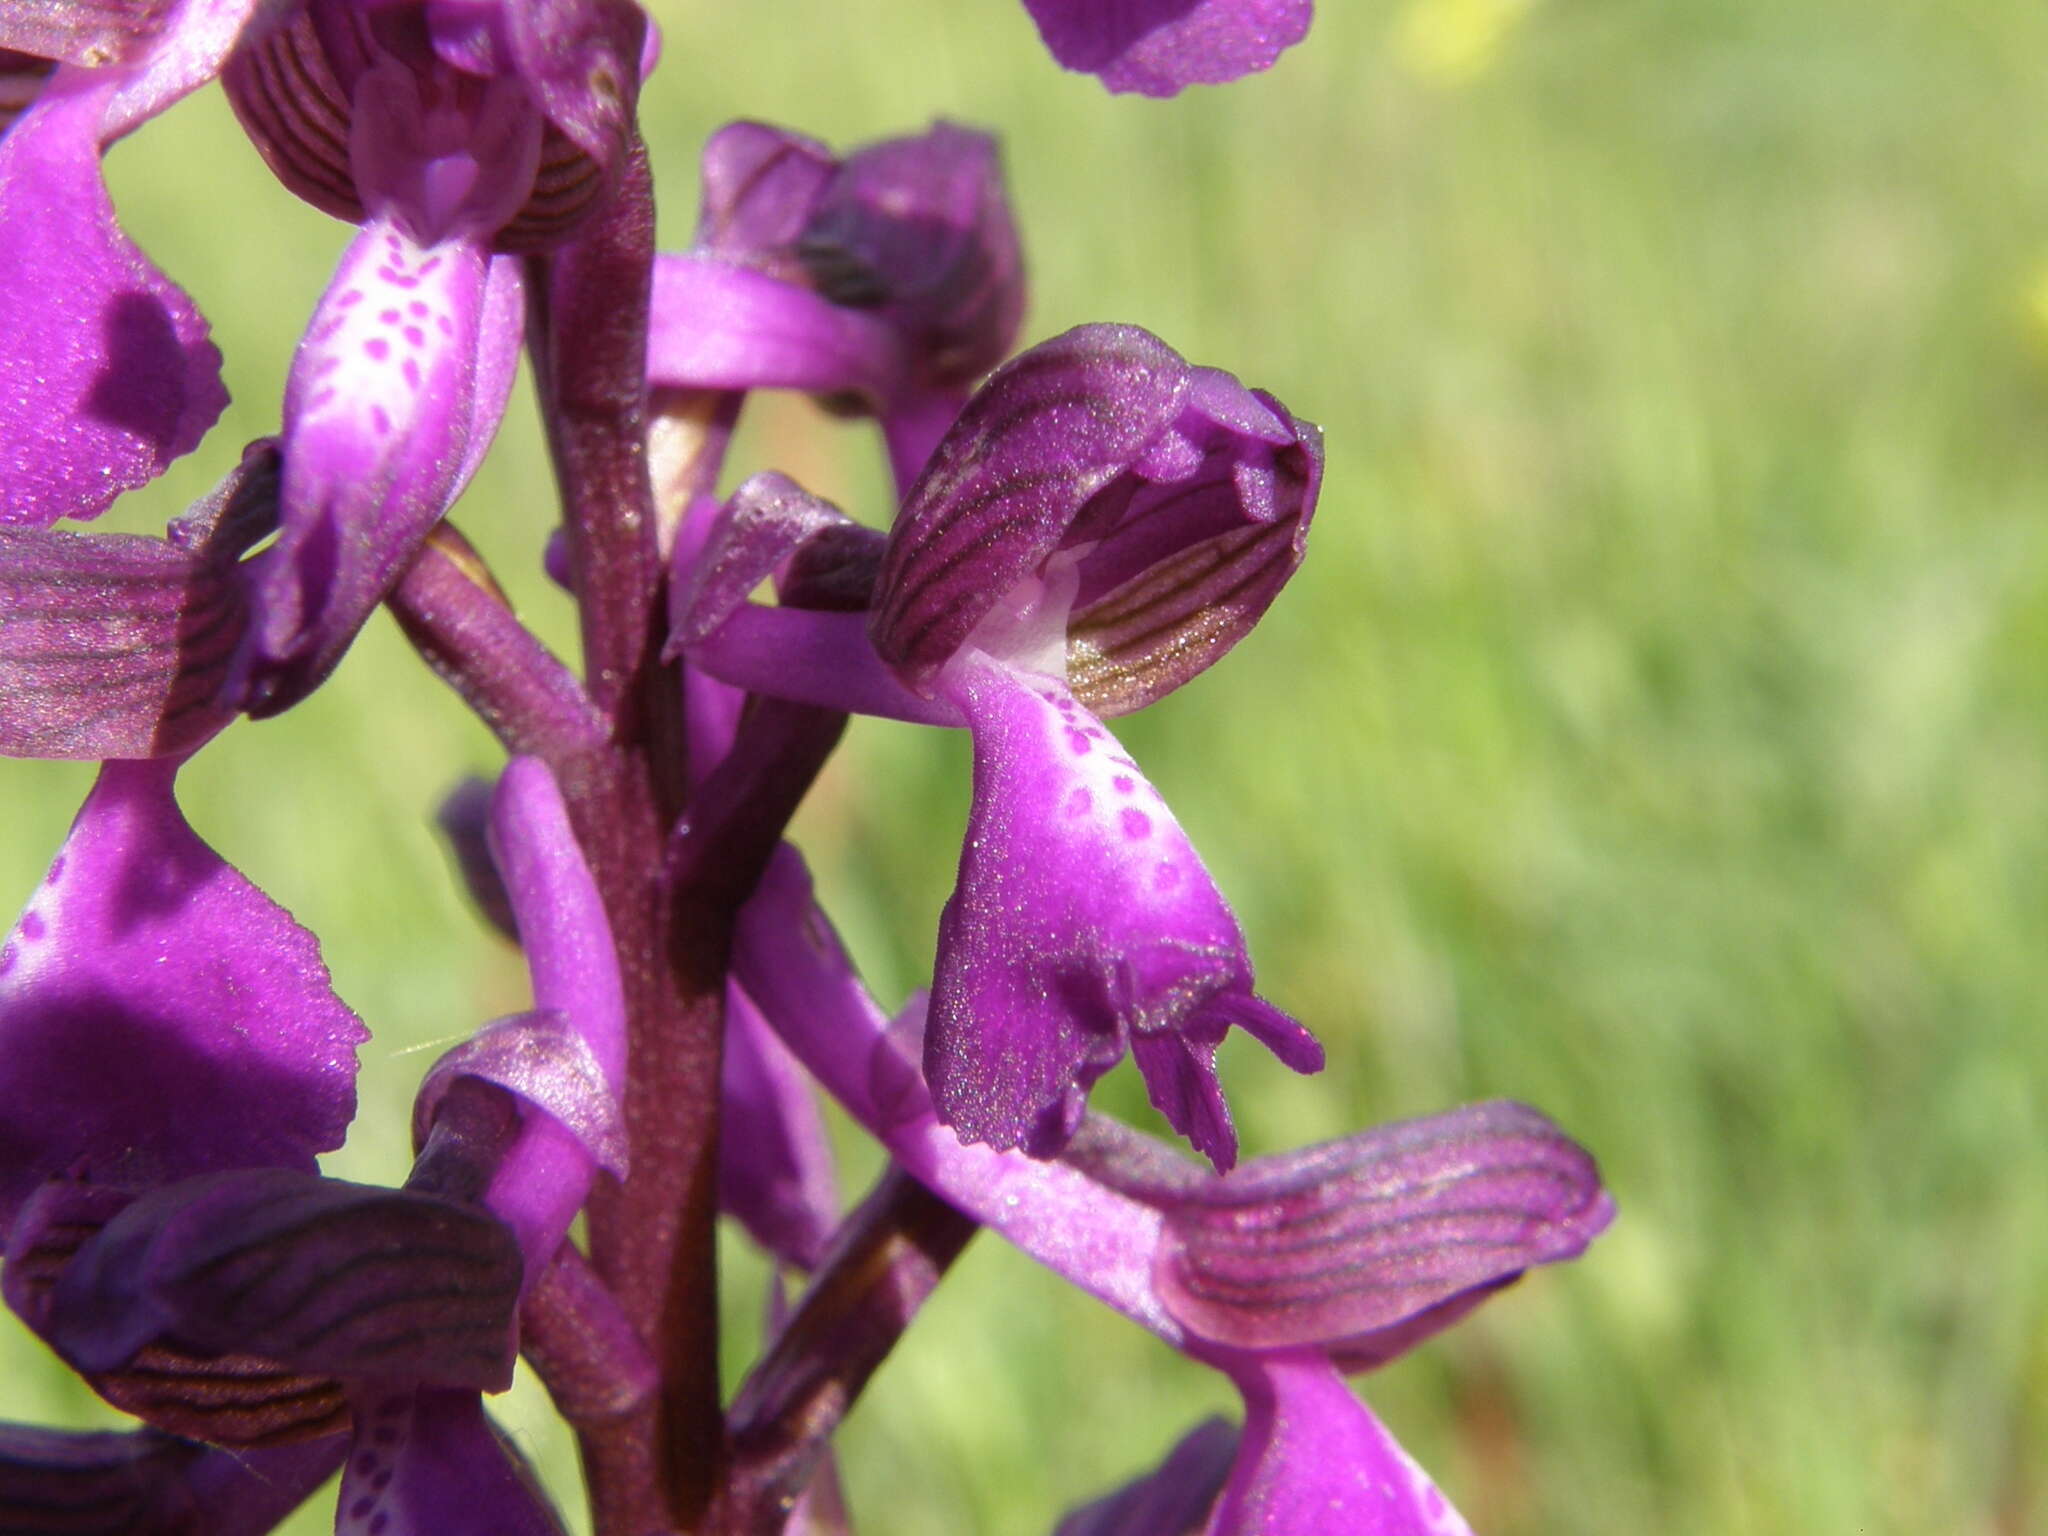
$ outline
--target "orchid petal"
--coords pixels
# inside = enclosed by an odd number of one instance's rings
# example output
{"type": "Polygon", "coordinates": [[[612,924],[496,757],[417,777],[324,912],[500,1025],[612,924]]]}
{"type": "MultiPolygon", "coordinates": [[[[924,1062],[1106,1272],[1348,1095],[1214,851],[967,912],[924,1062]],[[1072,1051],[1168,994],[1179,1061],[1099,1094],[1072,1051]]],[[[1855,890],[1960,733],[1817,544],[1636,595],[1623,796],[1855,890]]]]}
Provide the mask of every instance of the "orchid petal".
{"type": "Polygon", "coordinates": [[[1016,340],[1025,298],[1022,257],[1005,190],[997,142],[989,135],[941,121],[924,133],[866,145],[850,154],[821,195],[797,242],[797,254],[814,288],[840,306],[879,311],[903,336],[927,385],[962,388],[1003,360],[1016,340]]]}
{"type": "MultiPolygon", "coordinates": [[[[245,1352],[192,1351],[159,1339],[144,1342],[131,1359],[107,1370],[86,1370],[85,1381],[110,1404],[167,1433],[224,1446],[259,1448],[333,1435],[346,1426],[347,1404],[341,1384],[321,1373],[309,1373],[245,1352]]],[[[19,1212],[10,1231],[0,1281],[8,1304],[38,1336],[50,1341],[56,1328],[56,1292],[74,1257],[137,1199],[133,1194],[102,1185],[54,1179],[42,1185],[19,1212]]]]}
{"type": "Polygon", "coordinates": [[[510,368],[480,368],[480,359],[506,338],[484,336],[486,315],[499,313],[487,295],[492,268],[480,247],[461,241],[420,248],[389,222],[367,225],[352,243],[295,357],[287,391],[279,539],[257,559],[256,591],[260,614],[248,659],[247,707],[260,717],[290,706],[324,679],[450,505],[478,442],[493,436],[504,401],[479,388],[479,375],[494,390],[509,381],[510,368]]]}
{"type": "Polygon", "coordinates": [[[172,793],[175,763],[108,763],[49,872],[0,954],[0,1230],[43,1176],[81,1166],[103,1181],[138,1189],[213,1169],[272,1165],[311,1171],[315,1154],[339,1146],[354,1108],[355,1048],[368,1034],[334,994],[314,937],[203,843],[184,822],[172,793]]]}
{"type": "Polygon", "coordinates": [[[1023,0],[1050,51],[1064,68],[1098,75],[1109,90],[1167,98],[1190,84],[1221,84],[1270,67],[1284,50],[1305,37],[1312,15],[1312,0],[1122,0],[1112,5],[1096,0],[1023,0]]]}
{"type": "Polygon", "coordinates": [[[264,1536],[340,1465],[345,1444],[340,1436],[286,1446],[229,1451],[210,1448],[152,1430],[113,1432],[63,1431],[0,1423],[0,1525],[23,1536],[41,1532],[66,1536],[184,1536],[199,1530],[210,1536],[264,1536]]]}
{"type": "Polygon", "coordinates": [[[527,1290],[536,1282],[580,1209],[599,1165],[624,1173],[622,1110],[626,1067],[625,1004],[611,928],[553,776],[540,760],[523,756],[508,763],[493,798],[489,839],[527,955],[537,1013],[501,1024],[443,1066],[500,1082],[541,1113],[524,1115],[521,1130],[492,1176],[485,1203],[515,1229],[525,1258],[527,1290]]]}
{"type": "Polygon", "coordinates": [[[415,1100],[413,1119],[415,1144],[424,1145],[442,1101],[457,1079],[466,1078],[492,1084],[545,1113],[573,1136],[586,1160],[623,1178],[627,1168],[627,1146],[621,1104],[589,1039],[559,1010],[539,1009],[489,1022],[466,1041],[443,1055],[424,1077],[415,1100]]]}
{"type": "Polygon", "coordinates": [[[488,1419],[475,1393],[366,1387],[354,1397],[356,1424],[337,1505],[336,1536],[562,1536],[562,1528],[517,1449],[488,1419]]]}
{"type": "Polygon", "coordinates": [[[857,527],[841,510],[777,472],[756,474],[741,485],[715,517],[700,548],[691,551],[686,569],[680,562],[672,584],[671,635],[664,654],[671,658],[730,618],[761,583],[778,574],[805,545],[832,531],[857,527]]]}
{"type": "Polygon", "coordinates": [[[1157,338],[1135,327],[1093,325],[1042,343],[997,371],[952,422],[912,487],[888,540],[871,623],[876,649],[912,689],[930,694],[943,667],[971,638],[992,651],[984,628],[1064,565],[1071,585],[1057,619],[1062,659],[1043,658],[1036,665],[1066,672],[1079,698],[1100,713],[1127,713],[1181,685],[1225,654],[1262,615],[1300,563],[1320,479],[1321,445],[1316,430],[1218,370],[1192,366],[1157,338]]]}
{"type": "Polygon", "coordinates": [[[1238,1357],[1228,1367],[1246,1401],[1247,1416],[1236,1464],[1208,1526],[1206,1536],[1472,1536],[1468,1526],[1430,1480],[1348,1387],[1334,1366],[1317,1353],[1238,1357]]]}
{"type": "Polygon", "coordinates": [[[1576,1257],[1614,1215],[1592,1158],[1541,1114],[1521,1104],[1493,1102],[1369,1130],[1341,1141],[1255,1162],[1224,1179],[1188,1184],[1169,1204],[1155,1279],[1168,1308],[1197,1335],[1240,1349],[1336,1348],[1403,1323],[1469,1290],[1494,1287],[1527,1268],[1576,1257]]]}
{"type": "Polygon", "coordinates": [[[146,483],[197,444],[228,402],[207,324],[191,301],[120,231],[98,161],[125,82],[119,73],[87,74],[66,69],[51,79],[38,102],[0,140],[0,309],[10,316],[0,354],[0,524],[48,525],[61,517],[95,518],[122,493],[146,483]]]}
{"type": "Polygon", "coordinates": [[[817,394],[857,396],[874,407],[900,389],[905,364],[900,339],[884,322],[866,313],[840,308],[809,290],[747,267],[698,256],[663,254],[655,259],[649,328],[648,377],[654,385],[727,390],[776,388],[817,394]]]}
{"type": "Polygon", "coordinates": [[[794,249],[839,165],[828,147],[808,137],[759,122],[737,121],[720,128],[707,139],[700,161],[701,203],[695,246],[733,261],[750,264],[793,282],[800,274],[794,249]]]}
{"type": "Polygon", "coordinates": [[[975,790],[958,883],[942,915],[925,1066],[941,1117],[967,1139],[1048,1156],[1073,1133],[1089,1086],[1132,1047],[1154,1105],[1221,1169],[1235,1160],[1235,1138],[1214,1070],[1215,1050],[1232,1023],[1244,1025],[1298,1071],[1319,1069],[1322,1052],[1305,1030],[1252,997],[1252,970],[1236,922],[1163,799],[1100,724],[1054,678],[1018,673],[972,650],[948,669],[940,688],[966,714],[975,742],[975,790]]]}
{"type": "Polygon", "coordinates": [[[44,1335],[65,1358],[86,1372],[118,1370],[158,1341],[198,1357],[249,1354],[304,1372],[345,1377],[381,1376],[440,1386],[501,1390],[510,1384],[519,1275],[518,1251],[506,1227],[481,1210],[424,1193],[355,1185],[279,1169],[244,1169],[172,1183],[137,1199],[83,1245],[56,1281],[44,1335]]]}
{"type": "Polygon", "coordinates": [[[0,529],[0,755],[85,760],[186,755],[232,720],[235,710],[222,696],[247,617],[244,595],[232,571],[159,539],[131,535],[85,536],[43,529],[0,529]]]}

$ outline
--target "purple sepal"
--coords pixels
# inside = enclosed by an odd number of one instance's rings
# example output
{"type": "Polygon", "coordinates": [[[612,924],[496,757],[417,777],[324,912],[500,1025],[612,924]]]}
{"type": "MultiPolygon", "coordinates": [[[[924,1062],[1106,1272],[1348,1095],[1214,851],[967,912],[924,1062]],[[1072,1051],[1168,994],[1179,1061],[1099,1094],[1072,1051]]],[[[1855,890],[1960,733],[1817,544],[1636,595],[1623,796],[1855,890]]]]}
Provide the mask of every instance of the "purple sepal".
{"type": "Polygon", "coordinates": [[[104,1183],[138,1189],[217,1169],[275,1165],[312,1172],[315,1154],[340,1146],[354,1108],[355,1047],[368,1037],[357,1017],[336,998],[313,936],[203,843],[184,822],[173,795],[174,762],[110,763],[103,768],[48,876],[0,952],[0,1231],[44,1176],[77,1169],[104,1183]]]}
{"type": "Polygon", "coordinates": [[[214,1449],[155,1431],[77,1432],[0,1423],[0,1529],[29,1536],[264,1536],[340,1465],[346,1444],[340,1436],[275,1448],[214,1449]]]}
{"type": "Polygon", "coordinates": [[[844,512],[783,475],[772,471],[753,475],[738,488],[716,516],[700,548],[689,552],[687,566],[680,560],[671,583],[670,632],[663,658],[672,659],[730,619],[763,581],[780,577],[799,550],[828,532],[857,526],[844,512]]]}
{"type": "Polygon", "coordinates": [[[424,1193],[356,1185],[275,1168],[239,1170],[180,1181],[139,1197],[84,1243],[56,1281],[42,1335],[70,1362],[86,1373],[120,1370],[158,1342],[198,1358],[246,1354],[318,1375],[401,1378],[409,1382],[497,1391],[510,1385],[520,1267],[518,1247],[506,1227],[481,1210],[424,1193]]]}
{"type": "MultiPolygon", "coordinates": [[[[244,1353],[197,1355],[159,1341],[146,1344],[127,1367],[88,1374],[88,1384],[112,1405],[167,1433],[223,1446],[254,1447],[288,1444],[335,1434],[346,1426],[346,1398],[339,1382],[244,1353]]],[[[75,1255],[136,1198],[125,1191],[57,1179],[46,1182],[22,1208],[10,1230],[0,1282],[9,1306],[40,1337],[52,1334],[55,1290],[75,1255]]]]}
{"type": "Polygon", "coordinates": [[[1226,1179],[1190,1183],[1169,1206],[1154,1279],[1167,1305],[1193,1333],[1236,1349],[1273,1350],[1310,1345],[1341,1349],[1419,1315],[1476,1286],[1490,1286],[1526,1268],[1576,1257],[1613,1216],[1591,1157],[1543,1115],[1521,1104],[1499,1100],[1373,1129],[1335,1142],[1252,1163],[1226,1179]]]}
{"type": "Polygon", "coordinates": [[[1272,66],[1282,51],[1303,39],[1312,19],[1312,0],[1133,0],[1109,6],[1094,0],[1023,0],[1050,51],[1064,68],[1098,75],[1109,90],[1167,98],[1190,84],[1220,84],[1272,66]]]}
{"type": "Polygon", "coordinates": [[[798,1063],[739,986],[727,986],[725,1047],[722,1059],[719,1160],[720,1203],[770,1255],[806,1269],[815,1268],[836,1225],[840,1207],[833,1153],[809,1082],[798,1063]]]}
{"type": "Polygon", "coordinates": [[[900,391],[907,363],[899,337],[880,318],[838,307],[810,290],[750,268],[687,253],[656,256],[649,325],[647,369],[650,383],[659,386],[717,390],[780,389],[857,398],[874,410],[900,391]]]}
{"type": "Polygon", "coordinates": [[[864,546],[882,538],[784,476],[769,471],[745,481],[717,514],[699,550],[680,545],[671,587],[671,631],[664,655],[687,652],[692,668],[735,688],[838,710],[954,727],[965,722],[951,702],[911,694],[879,661],[866,634],[863,607],[871,586],[867,573],[876,552],[864,546]],[[780,591],[794,580],[809,599],[834,586],[853,587],[822,608],[769,607],[747,602],[750,593],[771,577],[780,591]],[[845,582],[813,570],[815,554],[830,557],[851,575],[845,582]]]}
{"type": "Polygon", "coordinates": [[[853,151],[824,189],[797,242],[797,255],[814,288],[837,305],[880,312],[903,335],[926,384],[936,387],[966,386],[1008,356],[1021,322],[1025,295],[1022,255],[1007,199],[997,143],[990,135],[941,121],[920,135],[883,141],[853,151]]]}
{"type": "Polygon", "coordinates": [[[1239,1438],[1238,1428],[1220,1419],[1210,1419],[1195,1428],[1175,1446],[1158,1468],[1116,1492],[1070,1513],[1060,1523],[1053,1536],[1199,1536],[1206,1518],[1231,1469],[1239,1438]]]}
{"type": "Polygon", "coordinates": [[[235,562],[275,525],[278,475],[274,443],[260,439],[216,490],[170,526],[167,540],[128,535],[88,536],[43,529],[0,529],[0,755],[98,761],[187,755],[234,718],[233,705],[223,696],[247,621],[247,598],[235,562]]]}
{"type": "Polygon", "coordinates": [[[930,395],[953,396],[1005,356],[1016,338],[1025,296],[1021,255],[1003,184],[998,148],[990,136],[943,122],[920,135],[878,142],[837,161],[818,142],[762,124],[739,121],[708,141],[702,162],[703,200],[695,253],[668,259],[672,299],[658,308],[651,355],[664,360],[656,380],[725,388],[774,387],[853,393],[877,413],[908,405],[923,414],[930,395]],[[719,268],[744,276],[718,280],[719,268]]]}
{"type": "Polygon", "coordinates": [[[590,1161],[623,1178],[627,1167],[627,1145],[620,1104],[589,1041],[562,1011],[541,1009],[493,1020],[438,1059],[421,1083],[412,1111],[415,1147],[424,1146],[441,1103],[455,1080],[466,1077],[496,1085],[550,1116],[572,1135],[590,1161]]]}
{"type": "Polygon", "coordinates": [[[526,955],[536,1008],[563,1013],[581,1035],[606,1084],[616,1093],[622,1092],[625,1073],[625,1006],[612,934],[600,894],[575,835],[562,794],[547,766],[535,757],[515,757],[502,772],[493,799],[489,839],[495,865],[501,873],[526,955]]]}
{"type": "Polygon", "coordinates": [[[501,418],[519,337],[516,264],[462,240],[421,248],[390,222],[369,224],[353,241],[295,356],[286,394],[279,538],[252,563],[259,616],[244,659],[243,702],[255,717],[277,713],[305,696],[327,675],[455,498],[501,418]]]}
{"type": "Polygon", "coordinates": [[[197,308],[121,231],[101,175],[99,149],[112,135],[126,72],[89,73],[65,68],[49,81],[36,104],[0,138],[0,310],[9,316],[0,354],[0,525],[47,525],[62,517],[95,518],[122,493],[148,482],[197,444],[227,404],[219,353],[197,308]]]}
{"type": "Polygon", "coordinates": [[[562,1528],[519,1450],[491,1423],[475,1393],[367,1385],[351,1396],[356,1422],[337,1503],[336,1536],[562,1536],[562,1528]]]}
{"type": "Polygon", "coordinates": [[[802,273],[794,249],[840,163],[829,149],[816,140],[763,123],[742,120],[720,127],[706,142],[700,161],[701,199],[696,247],[736,262],[747,262],[786,280],[796,281],[802,273]]]}
{"type": "Polygon", "coordinates": [[[1081,700],[1105,715],[1127,713],[1173,689],[1215,662],[1250,629],[1300,563],[1320,475],[1320,440],[1314,430],[1219,370],[1193,367],[1152,334],[1131,326],[1091,325],[1042,343],[1001,368],[969,401],[920,473],[890,534],[871,624],[876,650],[916,692],[934,693],[939,673],[970,639],[1014,662],[1022,659],[994,645],[984,627],[1056,588],[1065,607],[1046,615],[1057,658],[1081,700]]]}
{"type": "Polygon", "coordinates": [[[1348,1387],[1334,1366],[1318,1353],[1296,1352],[1234,1359],[1227,1368],[1245,1399],[1247,1415],[1236,1463],[1207,1528],[1207,1536],[1471,1536],[1470,1529],[1438,1489],[1348,1387]]]}
{"type": "Polygon", "coordinates": [[[1240,929],[1171,811],[1116,741],[1053,677],[1016,672],[971,649],[948,667],[939,688],[965,714],[975,742],[974,796],[956,887],[941,916],[924,1065],[939,1115],[965,1139],[1045,1156],[1057,1151],[1078,1125],[1089,1086],[1131,1050],[1155,1107],[1221,1170],[1235,1159],[1235,1137],[1213,1062],[1230,1025],[1242,1026],[1298,1072],[1320,1069],[1322,1050],[1303,1027],[1257,999],[1240,929]]]}
{"type": "Polygon", "coordinates": [[[488,840],[495,867],[500,873],[532,977],[535,1011],[486,1026],[472,1041],[445,1056],[423,1084],[415,1110],[415,1139],[424,1146],[452,1086],[463,1077],[498,1084],[523,1104],[518,1133],[496,1158],[483,1202],[517,1234],[529,1290],[538,1279],[585,1200],[600,1165],[623,1177],[626,1155],[621,1105],[625,1079],[625,1010],[616,954],[606,913],[551,773],[538,758],[518,757],[506,766],[493,797],[488,840]]]}
{"type": "Polygon", "coordinates": [[[231,565],[224,567],[159,539],[133,535],[86,536],[44,529],[0,529],[0,756],[90,761],[187,755],[228,723],[235,711],[222,695],[247,619],[246,597],[231,565]]]}

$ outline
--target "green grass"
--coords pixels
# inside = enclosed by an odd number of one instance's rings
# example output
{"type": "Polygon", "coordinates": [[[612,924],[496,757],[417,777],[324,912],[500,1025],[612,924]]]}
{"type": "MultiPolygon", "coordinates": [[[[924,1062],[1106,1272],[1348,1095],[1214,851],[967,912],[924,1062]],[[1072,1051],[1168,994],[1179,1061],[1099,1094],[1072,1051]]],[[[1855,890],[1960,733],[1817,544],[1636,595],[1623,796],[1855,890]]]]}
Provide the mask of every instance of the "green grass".
{"type": "MultiPolygon", "coordinates": [[[[1459,87],[1404,68],[1405,11],[1327,0],[1310,41],[1263,79],[1162,104],[1115,99],[1044,61],[1015,0],[897,0],[866,6],[695,3],[665,9],[666,59],[644,102],[669,243],[688,239],[697,144],[728,117],[766,116],[845,144],[948,115],[1002,132],[1034,277],[1032,336],[1088,319],[1130,319],[1274,392],[1328,431],[1329,478],[1307,567],[1258,633],[1219,669],[1123,728],[1239,906],[1267,993],[1324,1034],[1333,1067],[1303,1082],[1242,1051],[1227,1068],[1252,1152],[1494,1094],[1542,1105],[1598,1153],[1624,1215],[1579,1265],[1534,1276],[1464,1327],[1364,1385],[1376,1406],[1486,1536],[2005,1534],[2048,1527],[2048,1036],[2048,360],[2025,298],[2048,253],[2048,15],[2029,3],[1540,0],[1459,87]]],[[[230,731],[185,776],[194,823],[323,937],[341,992],[372,1024],[358,1132],[336,1171],[396,1178],[417,1053],[521,1002],[517,964],[469,923],[424,823],[443,785],[494,752],[379,620],[329,688],[281,722],[230,731]]],[[[854,1508],[891,1536],[1045,1533],[1059,1510],[1138,1470],[1228,1392],[984,1238],[883,1373],[842,1437],[854,1508]]],[[[344,234],[276,189],[211,94],[116,151],[112,178],[130,224],[216,320],[236,413],[166,485],[123,504],[122,527],[157,524],[274,422],[285,363],[344,234]]],[[[799,823],[831,904],[886,1002],[923,981],[966,800],[961,742],[864,721],[799,823]]],[[[459,517],[545,631],[566,645],[565,611],[535,575],[545,471],[523,403],[459,517]]],[[[884,520],[873,445],[796,405],[765,412],[743,449],[884,520]]],[[[77,767],[13,765],[0,866],[25,896],[84,787],[77,767]]],[[[0,1358],[8,1416],[82,1424],[95,1410],[32,1343],[11,1335],[0,1358]]],[[[761,1273],[739,1264],[732,1366],[743,1363],[761,1273]]],[[[1144,1120],[1121,1075],[1104,1098],[1144,1120]]],[[[523,1427],[560,1473],[561,1441],[523,1427]]]]}

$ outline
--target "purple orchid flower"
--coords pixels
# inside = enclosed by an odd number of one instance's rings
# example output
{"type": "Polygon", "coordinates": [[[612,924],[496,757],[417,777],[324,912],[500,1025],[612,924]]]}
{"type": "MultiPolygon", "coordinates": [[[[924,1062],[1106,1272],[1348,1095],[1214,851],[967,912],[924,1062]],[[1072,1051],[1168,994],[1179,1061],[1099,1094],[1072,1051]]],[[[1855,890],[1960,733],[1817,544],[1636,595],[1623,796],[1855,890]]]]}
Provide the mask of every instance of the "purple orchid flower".
{"type": "Polygon", "coordinates": [[[1224,83],[1270,67],[1282,52],[1305,37],[1312,15],[1312,0],[1131,0],[1110,6],[1092,0],[1024,0],[1050,52],[1067,69],[1096,74],[1111,91],[1170,97],[1187,85],[1224,83]]]}
{"type": "Polygon", "coordinates": [[[1217,1444],[1182,1450],[1171,1486],[1134,1491],[1121,1510],[1101,1509],[1077,1530],[1170,1536],[1188,1527],[1173,1522],[1221,1484],[1203,1530],[1216,1536],[1462,1536],[1466,1529],[1443,1497],[1343,1383],[1342,1372],[1381,1365],[1451,1323],[1530,1267],[1576,1257],[1614,1216],[1592,1159],[1536,1111],[1511,1103],[1481,1104],[1249,1164],[1228,1177],[1209,1176],[1157,1142],[1093,1117],[1055,1161],[964,1143],[945,1127],[915,1062],[916,1004],[893,1026],[870,999],[813,900],[800,858],[785,846],[741,918],[734,969],[794,1053],[907,1170],[946,1201],[1182,1352],[1227,1374],[1246,1402],[1246,1423],[1225,1476],[1216,1477],[1217,1444]],[[1149,1509],[1160,1524],[1131,1523],[1149,1509]]]}
{"type": "Polygon", "coordinates": [[[1015,342],[1024,304],[1022,260],[993,138],[943,121],[922,134],[869,144],[840,159],[814,140],[763,124],[738,121],[712,135],[702,157],[703,198],[696,243],[690,251],[656,258],[648,376],[658,390],[796,389],[878,416],[901,484],[908,485],[980,376],[1004,359],[1015,342]]]}
{"type": "Polygon", "coordinates": [[[1215,370],[1192,367],[1148,332],[1094,325],[1038,346],[997,372],[967,406],[916,482],[883,551],[863,637],[860,616],[746,605],[744,595],[807,542],[846,520],[785,482],[765,477],[741,489],[686,591],[675,642],[703,672],[759,692],[971,730],[975,743],[975,792],[958,884],[941,920],[926,1064],[941,1117],[968,1139],[1048,1156],[1074,1132],[1090,1085],[1131,1050],[1156,1107],[1221,1169],[1234,1159],[1235,1138],[1213,1065],[1216,1048],[1232,1024],[1247,1030],[1298,1071],[1318,1070],[1322,1051],[1303,1028],[1256,997],[1240,930],[1176,819],[1097,716],[1139,708],[1202,672],[1248,631],[1299,564],[1320,478],[1320,437],[1274,402],[1215,370]]]}
{"type": "MultiPolygon", "coordinates": [[[[337,1145],[350,1111],[358,1023],[333,997],[310,937],[194,837],[175,810],[172,762],[109,764],[39,895],[0,954],[0,1212],[7,1262],[0,1275],[10,1305],[108,1398],[172,1434],[261,1449],[350,1430],[337,1530],[367,1535],[560,1530],[523,1466],[484,1418],[477,1393],[509,1385],[517,1307],[557,1252],[600,1167],[623,1174],[624,1007],[610,930],[551,775],[537,760],[517,759],[502,776],[491,811],[492,842],[533,975],[535,1011],[488,1027],[429,1074],[415,1117],[421,1152],[404,1190],[379,1190],[317,1177],[311,1153],[337,1145]]],[[[45,1446],[9,1474],[61,1482],[66,1457],[45,1446]]],[[[319,1480],[340,1454],[294,1459],[280,1472],[319,1480]]]]}
{"type": "Polygon", "coordinates": [[[0,296],[28,320],[0,345],[0,423],[10,443],[0,522],[46,525],[63,516],[91,517],[196,444],[226,400],[198,311],[119,231],[98,170],[103,146],[223,71],[238,114],[284,183],[327,211],[363,224],[300,347],[286,392],[278,540],[249,574],[252,610],[230,695],[253,714],[276,713],[318,685],[474,471],[500,420],[520,345],[522,299],[512,251],[542,250],[571,238],[603,202],[627,148],[645,22],[625,0],[480,8],[450,0],[382,6],[323,0],[258,21],[252,0],[193,0],[168,10],[35,7],[9,13],[0,46],[63,61],[0,145],[0,296]]]}

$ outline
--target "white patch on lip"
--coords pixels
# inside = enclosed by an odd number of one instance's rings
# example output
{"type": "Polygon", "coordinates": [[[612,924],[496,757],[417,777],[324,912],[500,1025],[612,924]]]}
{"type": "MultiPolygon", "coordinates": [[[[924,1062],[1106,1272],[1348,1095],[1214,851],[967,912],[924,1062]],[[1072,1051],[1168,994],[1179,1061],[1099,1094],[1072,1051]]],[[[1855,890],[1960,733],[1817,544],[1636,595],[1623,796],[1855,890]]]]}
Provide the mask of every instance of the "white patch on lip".
{"type": "Polygon", "coordinates": [[[295,436],[346,420],[381,452],[426,409],[446,408],[449,382],[444,376],[450,361],[461,353],[474,317],[460,312],[474,307],[482,254],[457,243],[422,249],[389,223],[355,242],[294,362],[291,409],[295,436]]]}

